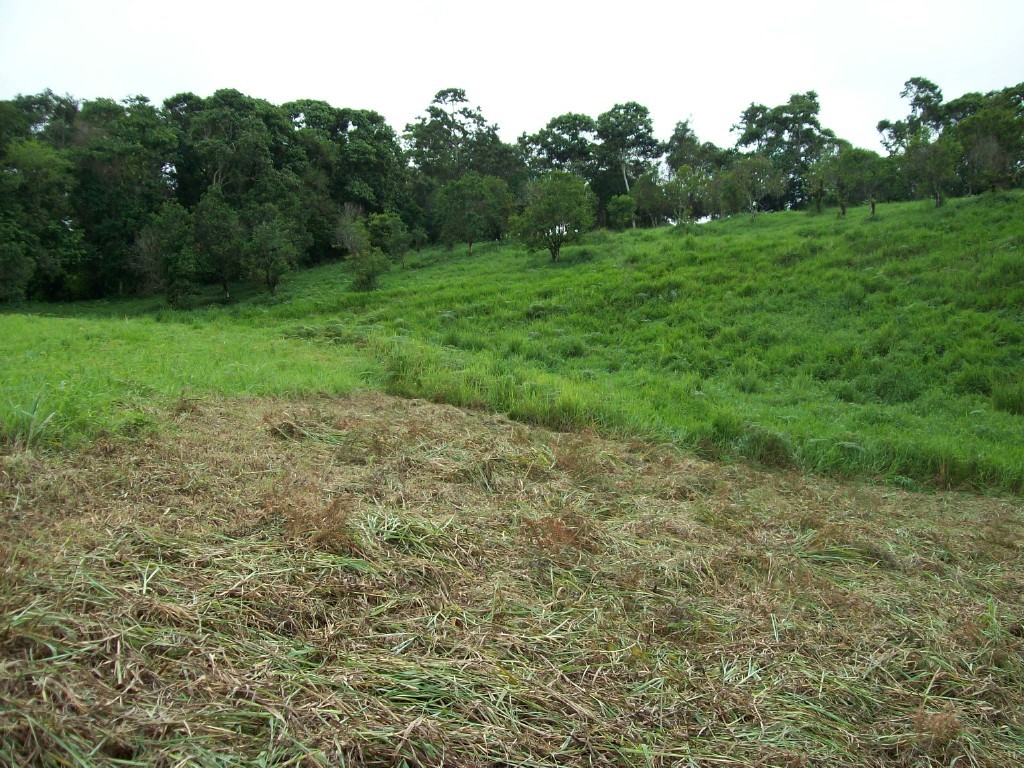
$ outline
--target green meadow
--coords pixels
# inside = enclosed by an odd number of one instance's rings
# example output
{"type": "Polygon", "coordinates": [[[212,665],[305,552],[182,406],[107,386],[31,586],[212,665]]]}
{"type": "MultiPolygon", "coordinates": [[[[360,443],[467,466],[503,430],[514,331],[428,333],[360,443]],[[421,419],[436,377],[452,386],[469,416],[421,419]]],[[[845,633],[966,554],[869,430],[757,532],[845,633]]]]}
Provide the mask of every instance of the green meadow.
{"type": "Polygon", "coordinates": [[[425,250],[385,274],[377,291],[356,292],[343,263],[293,274],[274,300],[250,285],[226,305],[209,296],[189,310],[169,310],[160,299],[24,306],[0,316],[0,436],[8,443],[67,450],[105,435],[153,430],[154,414],[194,397],[334,395],[365,389],[506,413],[511,418],[558,429],[594,428],[600,432],[669,442],[702,456],[919,487],[958,487],[1019,492],[1024,486],[1024,197],[1018,190],[956,200],[937,210],[925,201],[882,206],[873,220],[863,208],[851,209],[846,219],[799,211],[737,217],[700,225],[592,233],[553,262],[510,242],[425,250]]]}

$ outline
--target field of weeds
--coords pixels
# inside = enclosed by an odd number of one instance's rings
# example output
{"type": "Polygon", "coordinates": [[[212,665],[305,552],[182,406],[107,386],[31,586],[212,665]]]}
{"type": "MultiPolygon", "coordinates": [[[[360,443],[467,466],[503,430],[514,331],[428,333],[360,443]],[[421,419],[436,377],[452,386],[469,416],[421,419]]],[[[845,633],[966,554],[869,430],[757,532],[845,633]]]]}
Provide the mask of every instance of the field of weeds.
{"type": "Polygon", "coordinates": [[[71,455],[6,445],[0,459],[0,764],[54,766],[502,766],[1011,766],[1024,755],[1024,520],[1019,499],[940,492],[927,494],[700,461],[663,446],[521,426],[502,417],[376,394],[302,400],[186,398],[148,416],[156,429],[104,438],[71,455]]]}

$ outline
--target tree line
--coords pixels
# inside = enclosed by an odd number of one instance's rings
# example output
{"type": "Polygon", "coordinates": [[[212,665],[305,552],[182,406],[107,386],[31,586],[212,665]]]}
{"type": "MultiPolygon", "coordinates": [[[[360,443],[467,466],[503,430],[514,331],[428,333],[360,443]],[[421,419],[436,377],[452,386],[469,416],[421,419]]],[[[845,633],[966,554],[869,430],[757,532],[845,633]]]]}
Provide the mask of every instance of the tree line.
{"type": "Polygon", "coordinates": [[[288,271],[342,257],[350,262],[358,286],[372,287],[378,275],[410,249],[433,243],[473,243],[516,235],[557,259],[561,245],[596,224],[612,227],[651,226],[735,213],[836,206],[842,216],[851,205],[930,197],[939,206],[946,197],[1018,186],[1024,181],[1024,83],[987,94],[971,93],[947,102],[937,84],[916,76],[901,91],[910,108],[905,118],[877,123],[886,155],[853,146],[820,123],[817,93],[795,94],[782,105],[750,104],[733,127],[737,142],[727,149],[699,139],[687,121],[678,122],[667,142],[656,140],[647,108],[635,102],[618,104],[596,117],[571,112],[552,118],[542,129],[508,144],[460,88],[443,89],[400,136],[376,111],[335,107],[321,100],[300,100],[277,105],[227,89],[206,98],[184,92],[157,106],[145,98],[79,100],[47,91],[0,102],[0,301],[61,300],[163,292],[173,304],[187,304],[199,286],[218,284],[226,298],[239,279],[260,279],[273,294],[288,271]]]}

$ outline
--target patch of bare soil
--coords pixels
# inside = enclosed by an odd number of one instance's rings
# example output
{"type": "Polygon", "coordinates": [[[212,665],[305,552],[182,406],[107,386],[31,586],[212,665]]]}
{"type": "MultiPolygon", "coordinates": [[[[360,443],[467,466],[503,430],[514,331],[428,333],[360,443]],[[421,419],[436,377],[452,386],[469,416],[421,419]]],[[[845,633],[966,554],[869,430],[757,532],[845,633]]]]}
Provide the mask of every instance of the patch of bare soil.
{"type": "Polygon", "coordinates": [[[498,416],[369,393],[341,400],[188,401],[171,413],[155,436],[98,443],[75,455],[19,453],[0,457],[0,765],[380,765],[1009,766],[1024,756],[1024,517],[1019,499],[902,491],[702,462],[661,446],[525,427],[498,416]]]}

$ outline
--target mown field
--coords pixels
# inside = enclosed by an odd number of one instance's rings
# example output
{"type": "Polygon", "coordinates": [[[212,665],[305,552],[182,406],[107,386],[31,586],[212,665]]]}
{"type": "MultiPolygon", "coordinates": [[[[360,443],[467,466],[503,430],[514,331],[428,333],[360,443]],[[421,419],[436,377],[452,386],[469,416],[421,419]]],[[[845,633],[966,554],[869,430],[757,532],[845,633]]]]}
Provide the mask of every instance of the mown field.
{"type": "Polygon", "coordinates": [[[1024,517],[1017,499],[949,492],[922,493],[696,460],[667,446],[524,426],[499,416],[366,392],[344,398],[190,398],[152,415],[150,435],[106,437],[70,456],[35,450],[0,456],[0,764],[55,766],[778,766],[1012,766],[1024,755],[1024,517]]]}
{"type": "Polygon", "coordinates": [[[555,264],[509,243],[413,253],[372,292],[353,292],[345,268],[336,264],[294,275],[275,301],[244,285],[231,305],[201,296],[194,310],[169,310],[158,300],[21,307],[0,318],[0,765],[81,766],[818,766],[1011,766],[1024,756],[1024,230],[1020,192],[951,202],[939,211],[921,203],[881,207],[878,219],[785,213],[684,228],[592,234],[555,264]]]}

